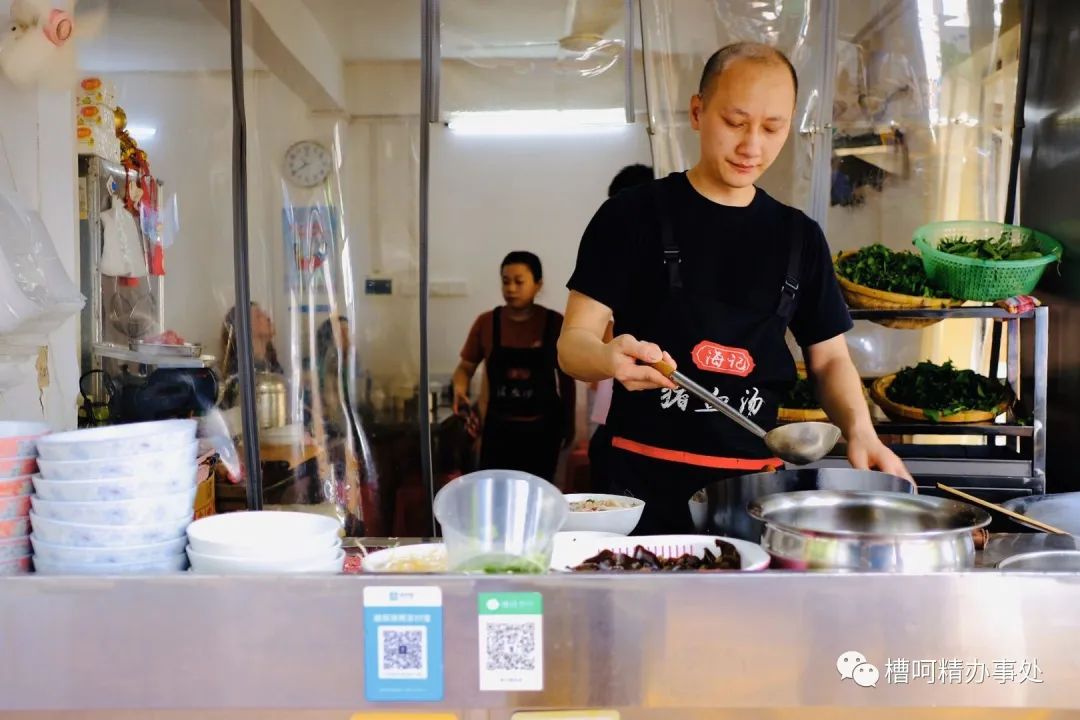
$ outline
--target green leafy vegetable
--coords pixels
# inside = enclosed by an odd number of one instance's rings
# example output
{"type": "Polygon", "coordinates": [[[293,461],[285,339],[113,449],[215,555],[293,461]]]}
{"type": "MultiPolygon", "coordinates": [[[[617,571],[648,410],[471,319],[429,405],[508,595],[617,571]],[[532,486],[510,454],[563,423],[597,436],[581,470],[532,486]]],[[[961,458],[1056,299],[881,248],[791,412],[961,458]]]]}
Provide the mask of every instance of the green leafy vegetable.
{"type": "Polygon", "coordinates": [[[852,282],[869,288],[919,297],[948,297],[941,292],[930,287],[921,258],[915,253],[904,251],[894,251],[880,244],[874,244],[842,258],[836,264],[838,274],[852,282]]]}
{"type": "Polygon", "coordinates": [[[970,410],[992,411],[1008,398],[1007,387],[1001,382],[978,374],[971,370],[957,370],[950,361],[940,365],[924,361],[913,367],[905,368],[899,371],[885,393],[890,400],[908,406],[922,409],[929,419],[937,421],[940,417],[970,410]]]}
{"type": "Polygon", "coordinates": [[[1007,229],[1000,236],[969,240],[962,235],[945,237],[938,242],[937,249],[944,253],[973,259],[996,260],[1022,260],[1039,259],[1046,255],[1040,248],[1038,241],[1033,233],[1020,234],[1022,239],[1018,242],[1014,239],[1017,234],[1007,229]]]}
{"type": "Polygon", "coordinates": [[[819,409],[821,405],[815,396],[813,384],[808,378],[800,377],[792,388],[788,395],[781,403],[781,407],[788,409],[797,409],[802,410],[819,409]]]}

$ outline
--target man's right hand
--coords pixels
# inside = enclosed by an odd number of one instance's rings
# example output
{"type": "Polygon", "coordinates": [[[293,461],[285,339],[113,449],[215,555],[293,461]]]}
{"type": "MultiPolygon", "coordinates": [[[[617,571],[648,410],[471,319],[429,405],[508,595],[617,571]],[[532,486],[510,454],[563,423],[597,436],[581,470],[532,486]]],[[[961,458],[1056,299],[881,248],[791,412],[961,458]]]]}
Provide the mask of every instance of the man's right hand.
{"type": "Polygon", "coordinates": [[[634,391],[658,389],[663,388],[674,389],[678,386],[648,364],[663,360],[675,368],[676,364],[669,354],[665,352],[656,344],[637,340],[633,336],[625,334],[616,337],[606,344],[607,360],[609,375],[619,382],[628,390],[634,391]]]}

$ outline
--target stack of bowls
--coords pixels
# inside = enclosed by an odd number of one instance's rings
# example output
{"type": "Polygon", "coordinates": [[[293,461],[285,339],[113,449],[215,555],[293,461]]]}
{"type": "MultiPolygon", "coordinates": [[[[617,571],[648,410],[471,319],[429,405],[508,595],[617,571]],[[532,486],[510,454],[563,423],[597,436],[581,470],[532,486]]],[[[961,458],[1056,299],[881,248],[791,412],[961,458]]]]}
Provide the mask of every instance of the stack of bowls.
{"type": "Polygon", "coordinates": [[[341,573],[345,555],[340,542],[340,523],[336,518],[309,513],[276,511],[230,512],[200,519],[188,526],[188,554],[193,572],[205,574],[244,574],[341,573]]]}
{"type": "Polygon", "coordinates": [[[0,422],[0,575],[22,574],[29,571],[31,562],[30,523],[29,518],[32,490],[32,476],[37,470],[37,456],[36,441],[48,432],[48,427],[45,423],[31,422],[0,422]]]}
{"type": "Polygon", "coordinates": [[[187,568],[185,532],[193,517],[197,463],[196,420],[169,420],[96,428],[48,435],[38,442],[40,475],[34,475],[31,522],[35,570],[47,574],[119,574],[179,572],[187,568]]]}

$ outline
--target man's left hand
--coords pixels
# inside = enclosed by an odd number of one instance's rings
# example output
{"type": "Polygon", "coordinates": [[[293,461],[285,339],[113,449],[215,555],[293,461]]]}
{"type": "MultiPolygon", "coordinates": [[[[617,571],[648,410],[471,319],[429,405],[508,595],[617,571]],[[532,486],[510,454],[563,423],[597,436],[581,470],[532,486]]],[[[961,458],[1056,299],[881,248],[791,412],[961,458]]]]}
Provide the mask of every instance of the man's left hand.
{"type": "Polygon", "coordinates": [[[871,469],[901,477],[907,480],[914,486],[914,480],[901,459],[880,440],[875,434],[871,437],[855,437],[848,440],[847,450],[848,460],[854,469],[871,469]]]}

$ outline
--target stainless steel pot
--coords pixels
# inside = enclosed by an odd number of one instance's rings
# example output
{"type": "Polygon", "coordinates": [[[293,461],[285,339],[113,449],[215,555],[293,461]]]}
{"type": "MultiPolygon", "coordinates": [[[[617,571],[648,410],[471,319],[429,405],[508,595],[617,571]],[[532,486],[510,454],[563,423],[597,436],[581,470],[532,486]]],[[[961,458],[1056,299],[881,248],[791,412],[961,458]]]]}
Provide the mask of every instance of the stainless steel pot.
{"type": "Polygon", "coordinates": [[[696,530],[703,534],[730,536],[756,543],[761,540],[765,525],[747,514],[747,506],[751,502],[772,494],[814,490],[914,492],[914,487],[903,478],[879,472],[846,468],[820,468],[816,469],[796,469],[752,474],[717,482],[696,493],[690,500],[690,511],[696,530]]]}
{"type": "Polygon", "coordinates": [[[275,428],[283,427],[288,424],[287,390],[287,384],[283,376],[275,373],[259,372],[255,377],[256,415],[260,429],[275,428]]]}
{"type": "Polygon", "coordinates": [[[1018,554],[1005,559],[998,563],[997,567],[1003,570],[1041,572],[1080,572],[1080,551],[1072,550],[1053,550],[1018,554]]]}
{"type": "Polygon", "coordinates": [[[773,556],[773,567],[793,569],[817,569],[858,571],[925,572],[968,569],[974,565],[975,551],[972,532],[991,523],[989,514],[977,507],[948,499],[910,494],[877,492],[808,491],[772,495],[751,503],[748,514],[765,523],[766,528],[760,544],[773,556]]]}

